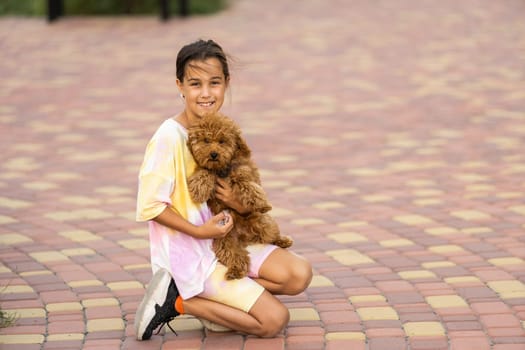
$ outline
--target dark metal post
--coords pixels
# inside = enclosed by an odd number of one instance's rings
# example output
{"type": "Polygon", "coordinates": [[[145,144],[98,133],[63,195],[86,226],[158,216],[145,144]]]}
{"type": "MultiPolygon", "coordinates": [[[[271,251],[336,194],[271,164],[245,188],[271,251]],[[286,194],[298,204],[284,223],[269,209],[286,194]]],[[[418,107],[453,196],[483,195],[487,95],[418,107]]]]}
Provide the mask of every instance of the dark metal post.
{"type": "Polygon", "coordinates": [[[63,0],[47,0],[47,16],[48,22],[50,22],[54,21],[58,18],[64,14],[64,9],[63,0]]]}
{"type": "Polygon", "coordinates": [[[185,17],[189,15],[189,0],[179,0],[180,14],[181,16],[185,17]]]}
{"type": "Polygon", "coordinates": [[[160,0],[160,10],[161,20],[165,21],[169,19],[170,15],[169,4],[169,0],[160,0]]]}

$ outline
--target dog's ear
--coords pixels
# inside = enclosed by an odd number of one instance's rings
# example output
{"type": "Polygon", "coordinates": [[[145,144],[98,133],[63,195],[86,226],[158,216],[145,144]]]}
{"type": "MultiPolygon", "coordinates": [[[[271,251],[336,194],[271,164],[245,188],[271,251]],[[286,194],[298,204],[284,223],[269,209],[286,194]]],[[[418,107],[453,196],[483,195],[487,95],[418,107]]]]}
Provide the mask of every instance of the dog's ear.
{"type": "Polygon", "coordinates": [[[195,141],[195,137],[193,132],[189,132],[188,135],[187,142],[186,142],[188,147],[190,150],[190,152],[194,152],[193,151],[192,147],[195,141]]]}
{"type": "Polygon", "coordinates": [[[248,159],[251,155],[251,151],[241,133],[240,129],[238,127],[235,134],[236,139],[237,149],[237,156],[244,157],[248,157],[248,159]]]}
{"type": "Polygon", "coordinates": [[[202,129],[200,125],[193,125],[195,126],[191,126],[188,130],[188,134],[187,145],[191,153],[194,155],[195,148],[198,144],[199,142],[199,138],[202,131],[202,129]]]}

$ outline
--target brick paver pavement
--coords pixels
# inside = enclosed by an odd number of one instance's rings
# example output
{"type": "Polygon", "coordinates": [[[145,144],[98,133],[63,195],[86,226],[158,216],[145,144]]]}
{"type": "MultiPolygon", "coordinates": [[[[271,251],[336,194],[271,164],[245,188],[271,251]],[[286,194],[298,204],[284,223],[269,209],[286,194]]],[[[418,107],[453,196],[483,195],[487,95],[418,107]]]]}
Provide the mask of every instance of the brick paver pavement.
{"type": "Polygon", "coordinates": [[[242,0],[220,14],[159,23],[155,17],[66,18],[50,26],[41,19],[0,19],[0,146],[0,301],[2,308],[18,315],[17,325],[0,330],[0,346],[3,350],[62,349],[331,349],[472,349],[525,350],[525,2],[509,0],[332,1],[242,0]],[[136,307],[151,276],[146,226],[134,222],[136,176],[147,140],[161,122],[181,108],[174,81],[174,59],[179,46],[200,37],[215,37],[235,58],[232,92],[224,111],[239,121],[253,150],[282,230],[296,239],[293,249],[312,261],[315,276],[310,287],[302,295],[281,298],[290,309],[291,321],[283,335],[274,339],[259,339],[231,333],[206,333],[192,317],[176,319],[172,324],[180,336],[167,332],[141,344],[134,340],[132,325],[136,307]]]}

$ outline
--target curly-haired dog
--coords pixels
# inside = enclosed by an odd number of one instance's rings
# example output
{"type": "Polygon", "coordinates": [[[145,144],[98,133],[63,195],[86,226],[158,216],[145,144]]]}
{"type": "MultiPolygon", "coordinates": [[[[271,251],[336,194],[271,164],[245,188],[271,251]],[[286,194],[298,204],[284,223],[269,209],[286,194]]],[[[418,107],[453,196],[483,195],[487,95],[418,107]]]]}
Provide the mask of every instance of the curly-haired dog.
{"type": "Polygon", "coordinates": [[[188,187],[193,200],[197,202],[207,202],[211,210],[215,214],[228,209],[225,205],[215,197],[215,186],[217,177],[225,179],[230,185],[234,194],[250,214],[243,216],[231,209],[231,214],[234,220],[234,227],[227,236],[214,240],[214,247],[218,260],[228,268],[226,275],[227,279],[234,279],[246,276],[250,263],[246,245],[253,243],[269,243],[285,248],[291,247],[293,241],[288,237],[281,236],[277,223],[268,213],[271,207],[262,188],[258,169],[251,158],[251,152],[241,133],[240,129],[233,120],[223,115],[217,114],[204,117],[198,124],[188,128],[188,146],[197,164],[197,169],[188,179],[188,187]]]}

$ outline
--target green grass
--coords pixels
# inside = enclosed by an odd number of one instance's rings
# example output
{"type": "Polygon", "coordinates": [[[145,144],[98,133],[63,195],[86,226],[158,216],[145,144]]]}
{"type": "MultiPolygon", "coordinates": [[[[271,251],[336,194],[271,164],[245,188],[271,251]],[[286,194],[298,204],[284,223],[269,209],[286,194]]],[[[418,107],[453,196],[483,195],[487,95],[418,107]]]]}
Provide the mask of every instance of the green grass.
{"type": "Polygon", "coordinates": [[[4,311],[5,310],[0,309],[0,328],[5,328],[11,326],[15,323],[16,319],[16,315],[14,314],[9,314],[4,311]]]}
{"type": "MultiPolygon", "coordinates": [[[[134,14],[151,14],[158,13],[159,9],[158,0],[63,0],[65,13],[69,15],[111,15],[134,14]]],[[[30,16],[44,16],[47,11],[47,0],[0,0],[0,16],[7,15],[30,16]]],[[[217,12],[225,8],[227,0],[189,0],[189,14],[209,14],[217,12]]],[[[170,12],[175,16],[178,12],[178,0],[170,0],[170,12]]]]}

